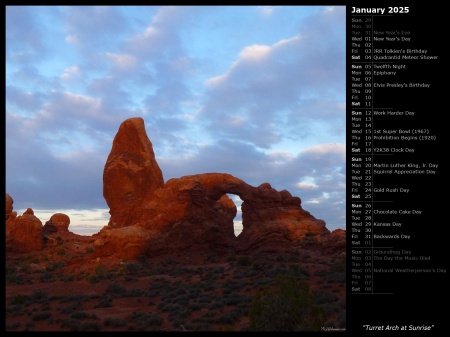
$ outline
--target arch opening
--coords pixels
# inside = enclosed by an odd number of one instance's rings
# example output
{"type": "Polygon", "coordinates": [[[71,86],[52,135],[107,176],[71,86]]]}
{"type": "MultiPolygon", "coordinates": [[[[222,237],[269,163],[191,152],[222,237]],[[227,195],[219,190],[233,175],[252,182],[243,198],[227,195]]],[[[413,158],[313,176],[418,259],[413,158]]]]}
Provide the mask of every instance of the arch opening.
{"type": "Polygon", "coordinates": [[[242,231],[243,230],[242,215],[241,204],[242,206],[243,201],[238,195],[229,193],[226,193],[227,195],[234,203],[236,205],[237,211],[235,218],[233,220],[233,224],[235,237],[238,237],[242,231]]]}

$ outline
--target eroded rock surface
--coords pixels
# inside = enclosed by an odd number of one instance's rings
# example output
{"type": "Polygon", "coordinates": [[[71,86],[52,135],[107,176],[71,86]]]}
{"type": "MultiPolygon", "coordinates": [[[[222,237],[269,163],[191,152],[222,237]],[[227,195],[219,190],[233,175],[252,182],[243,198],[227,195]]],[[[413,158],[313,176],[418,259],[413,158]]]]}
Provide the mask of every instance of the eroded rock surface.
{"type": "Polygon", "coordinates": [[[68,232],[68,230],[70,223],[70,219],[68,215],[61,213],[56,213],[51,216],[50,220],[45,223],[42,230],[44,235],[47,235],[59,232],[68,232]]]}
{"type": "Polygon", "coordinates": [[[6,251],[23,252],[29,252],[41,250],[43,247],[42,223],[34,214],[33,209],[29,208],[22,215],[17,217],[11,221],[7,222],[6,239],[6,251]]]}
{"type": "Polygon", "coordinates": [[[110,209],[111,216],[109,226],[113,228],[118,228],[128,226],[134,224],[133,216],[139,212],[139,208],[135,209],[143,200],[150,197],[156,189],[163,187],[164,183],[163,176],[155,157],[152,144],[146,134],[144,122],[142,118],[137,117],[125,120],[120,126],[118,131],[113,141],[112,148],[104,168],[103,179],[103,195],[110,209]]]}
{"type": "MultiPolygon", "coordinates": [[[[300,198],[291,195],[287,190],[277,191],[268,183],[264,183],[257,187],[253,187],[240,179],[225,173],[206,173],[171,179],[164,185],[161,171],[156,161],[151,143],[146,134],[143,120],[139,118],[130,118],[122,123],[114,139],[112,149],[105,166],[104,175],[104,196],[110,208],[111,219],[108,226],[109,230],[117,228],[132,226],[144,228],[148,234],[145,250],[150,255],[178,252],[191,249],[203,249],[207,251],[226,252],[249,252],[267,249],[279,249],[288,247],[290,243],[306,239],[310,244],[319,243],[321,237],[329,233],[324,221],[317,219],[308,212],[302,209],[300,198]],[[234,234],[233,220],[237,212],[235,204],[226,194],[237,194],[243,201],[242,206],[243,230],[237,239],[234,234]]],[[[103,243],[97,247],[99,254],[117,251],[110,248],[118,245],[118,240],[126,240],[125,233],[114,235],[109,231],[99,234],[106,236],[101,239],[103,243]]]]}
{"type": "MultiPolygon", "coordinates": [[[[113,142],[103,173],[103,193],[110,210],[111,217],[108,225],[92,237],[95,257],[115,256],[124,259],[135,259],[139,257],[188,252],[231,254],[247,254],[263,251],[284,251],[309,246],[317,246],[325,252],[336,254],[345,251],[345,230],[329,232],[323,220],[317,219],[301,207],[301,200],[286,190],[278,191],[266,182],[255,188],[238,178],[226,173],[204,173],[171,179],[164,184],[163,176],[156,160],[152,145],[146,133],[143,118],[128,118],[121,124],[113,142]],[[235,237],[233,221],[237,213],[236,205],[228,195],[238,195],[243,202],[241,207],[243,230],[239,236],[235,237]]],[[[55,213],[44,227],[30,208],[19,218],[12,210],[12,198],[7,193],[6,210],[7,247],[19,247],[23,250],[37,250],[42,248],[43,234],[47,245],[56,244],[51,234],[68,231],[70,220],[66,214],[55,213]]]]}

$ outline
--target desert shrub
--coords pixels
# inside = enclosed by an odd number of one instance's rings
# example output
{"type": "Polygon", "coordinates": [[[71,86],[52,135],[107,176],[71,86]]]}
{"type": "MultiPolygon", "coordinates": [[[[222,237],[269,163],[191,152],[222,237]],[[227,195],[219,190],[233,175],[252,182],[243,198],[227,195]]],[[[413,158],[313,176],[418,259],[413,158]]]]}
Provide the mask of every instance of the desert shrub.
{"type": "Polygon", "coordinates": [[[11,299],[10,304],[13,305],[22,305],[29,301],[30,297],[27,295],[20,294],[16,295],[12,298],[11,299]]]}
{"type": "Polygon", "coordinates": [[[338,328],[345,328],[346,326],[346,310],[340,312],[337,317],[335,325],[338,328]]]}
{"type": "Polygon", "coordinates": [[[19,322],[16,322],[6,325],[5,330],[7,331],[11,331],[16,330],[20,327],[21,323],[19,322]]]}
{"type": "Polygon", "coordinates": [[[198,303],[210,303],[211,299],[211,297],[207,295],[202,295],[198,297],[196,301],[198,303]]]}
{"type": "Polygon", "coordinates": [[[218,299],[219,300],[216,300],[208,304],[207,307],[209,309],[220,309],[224,307],[224,304],[222,300],[218,299]]]}
{"type": "Polygon", "coordinates": [[[62,256],[66,254],[66,253],[65,249],[62,248],[57,251],[57,255],[62,256]]]}
{"type": "Polygon", "coordinates": [[[190,303],[189,305],[192,310],[195,311],[199,310],[205,307],[203,306],[205,305],[198,303],[190,303]]]}
{"type": "Polygon", "coordinates": [[[55,271],[61,268],[65,267],[65,262],[61,261],[56,261],[47,266],[46,271],[50,272],[55,271]]]}
{"type": "Polygon", "coordinates": [[[125,262],[123,265],[123,272],[127,275],[135,275],[140,271],[142,270],[143,266],[143,264],[139,262],[125,262]]]}
{"type": "Polygon", "coordinates": [[[327,275],[328,273],[329,272],[323,269],[321,269],[314,272],[315,277],[316,276],[323,277],[327,275]]]}
{"type": "Polygon", "coordinates": [[[136,322],[138,330],[141,330],[146,327],[158,327],[162,325],[164,321],[165,320],[161,317],[155,314],[151,313],[147,313],[133,312],[132,316],[130,318],[131,320],[136,322]]]}
{"type": "Polygon", "coordinates": [[[25,324],[25,328],[24,331],[30,331],[35,327],[34,323],[33,323],[30,321],[25,324]]]}
{"type": "Polygon", "coordinates": [[[346,260],[344,259],[339,259],[341,260],[333,261],[335,262],[331,265],[330,270],[332,272],[345,272],[346,270],[346,260]]]}
{"type": "Polygon", "coordinates": [[[38,321],[47,320],[50,316],[51,318],[51,313],[49,312],[40,312],[38,313],[37,313],[32,316],[32,320],[34,321],[38,321]]]}
{"type": "MultiPolygon", "coordinates": [[[[216,287],[214,283],[212,282],[214,281],[208,281],[204,288],[204,291],[213,291],[216,287]]],[[[215,278],[217,278],[216,276],[215,278]]]]}
{"type": "Polygon", "coordinates": [[[31,296],[34,301],[39,302],[43,300],[44,300],[48,299],[48,295],[47,292],[41,289],[38,289],[34,291],[31,296]]]}
{"type": "Polygon", "coordinates": [[[223,327],[222,330],[223,331],[236,331],[234,327],[230,325],[227,325],[223,327]]]}
{"type": "Polygon", "coordinates": [[[100,323],[96,322],[82,322],[79,331],[101,331],[101,327],[100,323]]]}
{"type": "Polygon", "coordinates": [[[144,292],[144,291],[138,288],[133,288],[129,290],[126,295],[129,297],[139,297],[143,296],[144,292]]]}
{"type": "Polygon", "coordinates": [[[46,271],[41,274],[39,278],[40,282],[43,283],[54,282],[55,280],[55,275],[53,273],[46,271]]]}
{"type": "Polygon", "coordinates": [[[238,305],[242,300],[242,296],[241,296],[238,294],[231,294],[231,295],[224,298],[224,301],[226,305],[238,305]]]}
{"type": "Polygon", "coordinates": [[[183,294],[181,295],[176,296],[173,300],[174,303],[177,303],[182,306],[185,306],[189,304],[189,297],[186,295],[183,294]]]}
{"type": "Polygon", "coordinates": [[[92,318],[96,318],[96,315],[85,311],[75,311],[70,314],[70,318],[77,319],[83,319],[92,318]]]}
{"type": "Polygon", "coordinates": [[[267,260],[263,260],[260,259],[256,260],[255,260],[252,265],[252,268],[257,271],[263,271],[270,267],[271,263],[267,260]]]}
{"type": "Polygon", "coordinates": [[[95,277],[96,275],[99,280],[100,278],[100,280],[109,278],[108,272],[105,266],[101,264],[95,268],[95,277]]]}
{"type": "Polygon", "coordinates": [[[118,317],[106,317],[103,322],[104,326],[108,326],[116,328],[118,327],[122,327],[127,325],[127,321],[122,318],[118,317]]]}
{"type": "Polygon", "coordinates": [[[308,270],[304,269],[297,265],[290,265],[289,268],[289,274],[297,277],[298,278],[309,278],[310,275],[308,270]]]}
{"type": "Polygon", "coordinates": [[[326,276],[326,280],[331,283],[345,283],[346,281],[346,273],[344,272],[332,272],[326,276]]]}
{"type": "Polygon", "coordinates": [[[71,331],[101,331],[101,325],[97,322],[81,322],[75,319],[66,319],[61,322],[61,327],[69,329],[71,331]]]}
{"type": "Polygon", "coordinates": [[[239,256],[237,260],[237,265],[240,266],[247,266],[251,265],[251,262],[249,257],[244,255],[243,256],[239,256]]]}
{"type": "Polygon", "coordinates": [[[10,273],[6,274],[6,280],[8,283],[17,284],[25,284],[26,280],[25,282],[24,278],[18,276],[17,274],[13,273],[10,273]]]}
{"type": "Polygon", "coordinates": [[[316,302],[319,304],[324,304],[334,302],[338,299],[337,296],[327,292],[322,292],[316,295],[316,302]]]}
{"type": "Polygon", "coordinates": [[[255,288],[260,288],[260,287],[265,285],[270,284],[274,281],[273,280],[272,278],[258,278],[254,280],[253,281],[252,283],[255,288]]]}
{"type": "Polygon", "coordinates": [[[47,302],[42,303],[42,307],[41,310],[46,311],[50,311],[51,309],[50,302],[47,301],[47,302]]]}
{"type": "Polygon", "coordinates": [[[263,331],[288,331],[319,330],[326,319],[324,312],[321,306],[316,303],[315,294],[310,292],[308,283],[291,275],[279,275],[273,287],[266,286],[263,290],[259,290],[253,299],[249,313],[250,323],[252,330],[263,331]]]}
{"type": "Polygon", "coordinates": [[[75,275],[73,274],[67,274],[69,275],[65,275],[61,276],[60,280],[63,282],[71,282],[75,280],[75,275]]]}
{"type": "Polygon", "coordinates": [[[115,282],[110,283],[107,288],[106,291],[107,293],[115,295],[118,294],[123,294],[127,292],[126,288],[118,282],[117,281],[113,281],[115,282]]]}
{"type": "Polygon", "coordinates": [[[112,307],[112,298],[108,296],[102,296],[100,299],[98,304],[93,307],[95,308],[101,308],[112,307]]]}
{"type": "Polygon", "coordinates": [[[204,262],[218,263],[217,262],[219,261],[219,257],[214,253],[210,253],[212,254],[208,254],[205,258],[204,262]]]}
{"type": "Polygon", "coordinates": [[[59,308],[59,311],[63,313],[70,314],[75,311],[76,311],[78,307],[80,304],[80,302],[76,302],[69,305],[59,308]]]}
{"type": "Polygon", "coordinates": [[[286,258],[284,254],[280,253],[278,253],[276,257],[276,261],[279,262],[286,262],[286,258]]]}
{"type": "Polygon", "coordinates": [[[168,317],[169,321],[171,322],[173,327],[179,327],[185,324],[186,324],[186,317],[177,313],[173,314],[170,314],[168,317]]]}
{"type": "Polygon", "coordinates": [[[188,323],[184,326],[187,330],[198,331],[211,331],[211,327],[209,323],[199,322],[191,322],[193,323],[188,323]]]}

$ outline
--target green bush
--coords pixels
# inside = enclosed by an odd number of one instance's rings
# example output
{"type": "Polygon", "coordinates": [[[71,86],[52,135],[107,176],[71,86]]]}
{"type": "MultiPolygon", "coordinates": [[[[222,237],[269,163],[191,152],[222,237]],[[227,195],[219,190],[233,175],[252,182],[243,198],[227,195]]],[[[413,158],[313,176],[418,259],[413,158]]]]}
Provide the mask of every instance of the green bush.
{"type": "Polygon", "coordinates": [[[272,287],[266,286],[263,290],[259,290],[253,299],[249,314],[250,318],[250,326],[252,330],[261,331],[294,331],[319,330],[326,320],[325,314],[321,306],[316,303],[315,294],[310,292],[309,285],[306,281],[298,279],[291,275],[279,275],[275,283],[272,287]]]}

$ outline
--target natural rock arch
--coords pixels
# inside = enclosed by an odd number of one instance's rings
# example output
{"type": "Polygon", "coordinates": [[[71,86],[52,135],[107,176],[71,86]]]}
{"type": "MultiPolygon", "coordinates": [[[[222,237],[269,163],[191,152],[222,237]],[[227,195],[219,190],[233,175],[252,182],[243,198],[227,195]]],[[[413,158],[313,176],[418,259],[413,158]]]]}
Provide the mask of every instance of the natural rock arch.
{"type": "MultiPolygon", "coordinates": [[[[325,226],[325,222],[315,218],[308,212],[302,209],[300,198],[292,196],[287,190],[277,191],[268,183],[264,183],[257,187],[253,187],[242,180],[227,173],[205,173],[170,179],[164,185],[161,171],[156,161],[151,143],[147,136],[142,118],[131,118],[122,123],[114,139],[112,149],[105,166],[103,179],[105,200],[110,208],[111,220],[103,232],[130,226],[145,228],[147,237],[145,251],[151,255],[191,249],[201,249],[220,252],[245,252],[266,247],[278,249],[307,236],[319,239],[321,235],[329,233],[325,226]],[[243,229],[239,237],[235,237],[233,220],[237,212],[236,205],[226,194],[238,195],[243,202],[241,207],[243,229]]],[[[108,247],[108,240],[113,241],[116,248],[121,245],[120,241],[126,242],[126,238],[109,232],[102,247],[108,247]]]]}

